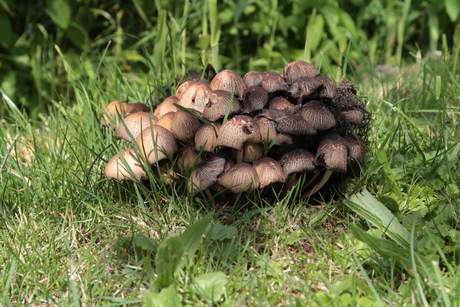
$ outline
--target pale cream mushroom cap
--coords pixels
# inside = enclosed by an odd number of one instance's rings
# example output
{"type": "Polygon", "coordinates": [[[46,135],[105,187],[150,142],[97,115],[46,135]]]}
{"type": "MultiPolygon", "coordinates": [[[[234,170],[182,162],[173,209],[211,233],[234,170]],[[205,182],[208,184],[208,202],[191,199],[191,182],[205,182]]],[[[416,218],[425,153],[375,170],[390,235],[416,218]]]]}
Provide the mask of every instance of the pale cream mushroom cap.
{"type": "Polygon", "coordinates": [[[140,165],[141,160],[137,157],[135,152],[133,148],[128,148],[130,149],[123,150],[111,158],[105,167],[104,173],[107,178],[117,181],[121,181],[125,180],[136,181],[144,180],[148,178],[146,173],[141,164],[140,165]]]}

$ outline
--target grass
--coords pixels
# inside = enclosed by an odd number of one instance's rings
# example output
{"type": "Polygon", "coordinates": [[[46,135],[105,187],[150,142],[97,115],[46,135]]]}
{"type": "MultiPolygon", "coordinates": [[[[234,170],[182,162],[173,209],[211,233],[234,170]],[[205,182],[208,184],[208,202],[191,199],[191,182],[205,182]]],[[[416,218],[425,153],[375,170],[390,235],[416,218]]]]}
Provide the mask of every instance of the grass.
{"type": "MultiPolygon", "coordinates": [[[[191,197],[184,191],[155,181],[153,185],[108,182],[103,175],[103,168],[110,157],[125,146],[99,124],[103,109],[109,101],[117,99],[146,102],[153,107],[163,94],[163,86],[174,79],[178,70],[165,63],[157,65],[170,50],[164,29],[162,47],[143,59],[159,76],[154,78],[149,72],[131,71],[125,61],[104,52],[97,58],[70,59],[57,48],[55,65],[66,68],[62,83],[49,105],[47,113],[32,121],[5,95],[1,98],[7,109],[1,126],[0,161],[1,168],[0,187],[0,288],[2,305],[130,305],[171,306],[178,302],[185,305],[298,306],[392,305],[403,306],[459,305],[459,219],[459,115],[458,50],[452,50],[442,59],[421,58],[415,64],[381,77],[364,64],[357,66],[344,61],[350,72],[346,77],[355,81],[374,118],[370,136],[370,149],[360,178],[349,179],[343,194],[333,199],[317,199],[314,206],[296,197],[296,190],[271,202],[251,195],[214,204],[201,196],[191,197]],[[374,222],[383,211],[401,227],[396,229],[374,222]],[[402,226],[410,237],[402,243],[396,239],[402,226]]],[[[211,43],[219,40],[220,30],[211,24],[209,31],[211,43]]],[[[324,63],[322,72],[342,71],[337,67],[324,63]]],[[[63,76],[47,75],[51,85],[63,76]]],[[[218,63],[216,49],[212,49],[209,58],[218,63]]],[[[215,9],[211,0],[207,12],[211,16],[215,9]]],[[[183,47],[183,36],[173,41],[183,47]]]]}

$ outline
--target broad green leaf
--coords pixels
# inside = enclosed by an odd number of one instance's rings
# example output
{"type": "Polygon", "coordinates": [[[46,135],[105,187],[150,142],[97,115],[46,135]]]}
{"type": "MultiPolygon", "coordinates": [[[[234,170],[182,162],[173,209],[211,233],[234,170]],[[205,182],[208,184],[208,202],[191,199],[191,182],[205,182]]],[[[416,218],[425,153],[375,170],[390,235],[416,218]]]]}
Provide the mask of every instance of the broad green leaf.
{"type": "Polygon", "coordinates": [[[181,240],[183,244],[184,251],[186,255],[193,255],[197,248],[199,242],[201,241],[202,237],[206,230],[213,216],[213,211],[200,220],[187,228],[180,236],[181,240]]]}
{"type": "Polygon", "coordinates": [[[148,294],[143,297],[144,305],[146,307],[171,307],[182,306],[182,297],[178,292],[174,285],[172,285],[163,289],[158,293],[152,292],[148,294]]]}
{"type": "Polygon", "coordinates": [[[174,236],[168,238],[161,243],[158,249],[155,259],[156,271],[158,276],[154,283],[158,288],[162,288],[170,286],[178,269],[184,254],[184,247],[183,242],[179,236],[174,236]]]}
{"type": "Polygon", "coordinates": [[[237,235],[238,231],[236,227],[232,226],[226,226],[219,224],[214,224],[216,225],[212,225],[212,229],[211,231],[210,238],[214,240],[218,240],[231,239],[237,235]]]}
{"type": "Polygon", "coordinates": [[[460,13],[460,2],[457,0],[444,0],[444,1],[446,12],[448,15],[451,21],[454,22],[456,21],[460,13]]]}
{"type": "Polygon", "coordinates": [[[402,248],[393,242],[389,240],[382,239],[374,237],[355,225],[352,225],[352,232],[355,237],[366,244],[382,256],[387,260],[392,260],[398,263],[403,268],[409,272],[414,274],[413,269],[417,269],[417,271],[429,274],[428,270],[429,266],[429,261],[415,251],[412,251],[408,248],[402,248]]]}
{"type": "Polygon", "coordinates": [[[70,5],[68,0],[48,0],[47,3],[46,12],[56,25],[63,29],[67,29],[70,23],[71,17],[70,5]]]}
{"type": "Polygon", "coordinates": [[[143,249],[144,250],[148,251],[152,251],[152,252],[157,250],[159,245],[157,241],[155,239],[149,238],[142,236],[135,235],[133,238],[134,245],[143,249]]]}
{"type": "Polygon", "coordinates": [[[375,225],[388,235],[389,237],[402,246],[408,248],[410,245],[410,233],[398,220],[388,208],[379,201],[366,190],[362,191],[364,192],[353,195],[344,202],[351,209],[365,218],[369,222],[375,225]]]}
{"type": "Polygon", "coordinates": [[[226,288],[227,278],[225,274],[221,272],[211,272],[199,276],[194,279],[191,286],[193,291],[199,296],[208,302],[214,304],[219,302],[221,298],[225,293],[226,288]]]}

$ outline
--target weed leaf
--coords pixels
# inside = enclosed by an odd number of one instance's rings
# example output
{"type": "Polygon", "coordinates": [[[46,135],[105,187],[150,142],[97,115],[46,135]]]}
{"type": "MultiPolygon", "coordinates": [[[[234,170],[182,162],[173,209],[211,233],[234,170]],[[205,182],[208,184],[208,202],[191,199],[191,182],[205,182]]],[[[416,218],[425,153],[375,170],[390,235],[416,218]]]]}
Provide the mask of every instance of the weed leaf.
{"type": "Polygon", "coordinates": [[[213,211],[199,221],[192,225],[187,228],[180,236],[181,240],[183,244],[184,251],[186,255],[192,255],[194,254],[203,235],[206,231],[206,229],[210,222],[213,216],[213,211]]]}
{"type": "Polygon", "coordinates": [[[182,298],[178,292],[174,285],[172,285],[163,289],[158,293],[152,292],[148,294],[143,297],[145,307],[171,307],[182,306],[181,302],[182,298]]]}
{"type": "Polygon", "coordinates": [[[159,289],[170,286],[178,269],[184,254],[184,246],[180,237],[178,236],[174,236],[168,238],[161,243],[159,247],[156,255],[155,260],[156,269],[158,276],[154,283],[159,289]]]}
{"type": "Polygon", "coordinates": [[[211,272],[199,276],[193,280],[192,284],[192,288],[196,294],[209,303],[214,304],[218,303],[223,295],[224,295],[226,290],[225,286],[227,282],[227,278],[225,274],[221,272],[211,272]]]}

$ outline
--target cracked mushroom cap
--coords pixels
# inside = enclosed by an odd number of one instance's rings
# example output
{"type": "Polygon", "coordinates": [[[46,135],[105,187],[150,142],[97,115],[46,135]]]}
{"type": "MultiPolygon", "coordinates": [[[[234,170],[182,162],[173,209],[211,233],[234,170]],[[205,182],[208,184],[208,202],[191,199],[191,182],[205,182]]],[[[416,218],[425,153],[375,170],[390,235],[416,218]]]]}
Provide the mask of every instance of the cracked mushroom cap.
{"type": "Polygon", "coordinates": [[[207,83],[203,82],[195,82],[190,84],[188,88],[181,94],[179,100],[177,104],[189,109],[193,109],[201,113],[204,111],[205,106],[208,102],[208,97],[211,92],[211,88],[207,83]]]}
{"type": "Polygon", "coordinates": [[[240,150],[243,148],[244,143],[249,142],[260,143],[262,139],[259,128],[256,121],[252,118],[248,116],[244,115],[237,115],[230,119],[225,122],[220,129],[218,137],[216,146],[223,146],[232,148],[240,150]]]}
{"type": "Polygon", "coordinates": [[[334,133],[329,133],[331,134],[324,135],[319,143],[315,159],[315,165],[326,169],[335,172],[347,172],[348,152],[348,144],[346,140],[338,134],[334,133]]]}
{"type": "Polygon", "coordinates": [[[223,90],[213,90],[210,94],[208,98],[208,102],[205,106],[202,114],[203,118],[207,119],[211,121],[216,121],[223,118],[226,114],[231,115],[239,112],[240,106],[238,101],[230,92],[223,90]]]}
{"type": "Polygon", "coordinates": [[[249,87],[244,91],[243,96],[243,108],[242,108],[244,113],[250,113],[254,111],[262,110],[264,108],[268,101],[268,94],[266,90],[260,87],[256,87],[252,86],[254,87],[249,87]]]}
{"type": "Polygon", "coordinates": [[[112,180],[119,181],[127,180],[132,181],[139,181],[147,179],[148,177],[145,171],[139,162],[140,158],[137,158],[136,154],[133,148],[128,149],[124,150],[112,157],[107,164],[104,171],[106,177],[112,180]]]}
{"type": "Polygon", "coordinates": [[[191,174],[190,179],[188,183],[189,191],[194,194],[207,189],[217,182],[218,176],[223,173],[226,162],[225,158],[214,156],[208,160],[197,165],[193,170],[191,174]]]}
{"type": "Polygon", "coordinates": [[[292,174],[297,173],[301,173],[315,170],[315,167],[313,163],[315,159],[315,157],[311,152],[306,149],[302,148],[298,148],[293,150],[282,155],[279,161],[284,173],[286,178],[292,174]]]}
{"type": "Polygon", "coordinates": [[[284,172],[280,164],[275,160],[269,157],[263,157],[254,163],[254,168],[257,174],[259,181],[259,188],[263,188],[273,183],[279,182],[283,182],[285,178],[284,172]]]}
{"type": "Polygon", "coordinates": [[[159,120],[153,114],[146,112],[138,112],[129,115],[123,119],[121,123],[118,127],[116,131],[116,138],[123,139],[129,142],[134,142],[136,138],[141,132],[143,130],[148,127],[152,124],[156,124],[159,120]]]}
{"type": "Polygon", "coordinates": [[[199,115],[195,110],[191,109],[187,111],[181,110],[177,110],[174,114],[171,125],[171,131],[178,140],[184,142],[188,141],[193,139],[196,132],[200,126],[201,122],[194,114],[199,115]]]}
{"type": "Polygon", "coordinates": [[[327,130],[335,126],[336,126],[336,120],[333,114],[329,109],[323,102],[319,101],[310,101],[302,106],[300,112],[303,118],[314,128],[318,131],[322,131],[327,130]]]}
{"type": "Polygon", "coordinates": [[[218,183],[224,187],[237,194],[254,190],[259,186],[259,182],[258,178],[257,173],[251,165],[247,163],[238,163],[233,166],[228,170],[220,175],[218,178],[218,183]]]}
{"type": "Polygon", "coordinates": [[[153,164],[163,159],[172,157],[178,150],[178,144],[175,137],[173,133],[166,129],[158,125],[152,125],[141,132],[136,139],[136,142],[147,161],[151,164],[153,164]]]}
{"type": "Polygon", "coordinates": [[[233,92],[236,98],[243,98],[243,93],[246,88],[246,86],[241,77],[235,72],[229,69],[225,69],[216,74],[212,80],[209,87],[213,90],[224,90],[231,93],[233,92]]]}
{"type": "Polygon", "coordinates": [[[216,145],[217,139],[220,129],[222,125],[220,123],[216,123],[212,126],[204,123],[203,122],[196,132],[195,137],[195,148],[197,151],[214,152],[216,145]]]}
{"type": "Polygon", "coordinates": [[[177,107],[173,104],[177,104],[179,100],[180,99],[176,96],[169,96],[162,102],[156,107],[153,113],[157,118],[161,118],[164,114],[171,112],[177,112],[177,107]]]}
{"type": "Polygon", "coordinates": [[[292,84],[300,78],[305,77],[309,77],[313,78],[319,75],[320,71],[313,66],[313,65],[309,63],[304,61],[299,60],[287,64],[284,68],[284,77],[287,83],[290,85],[292,84]]]}

